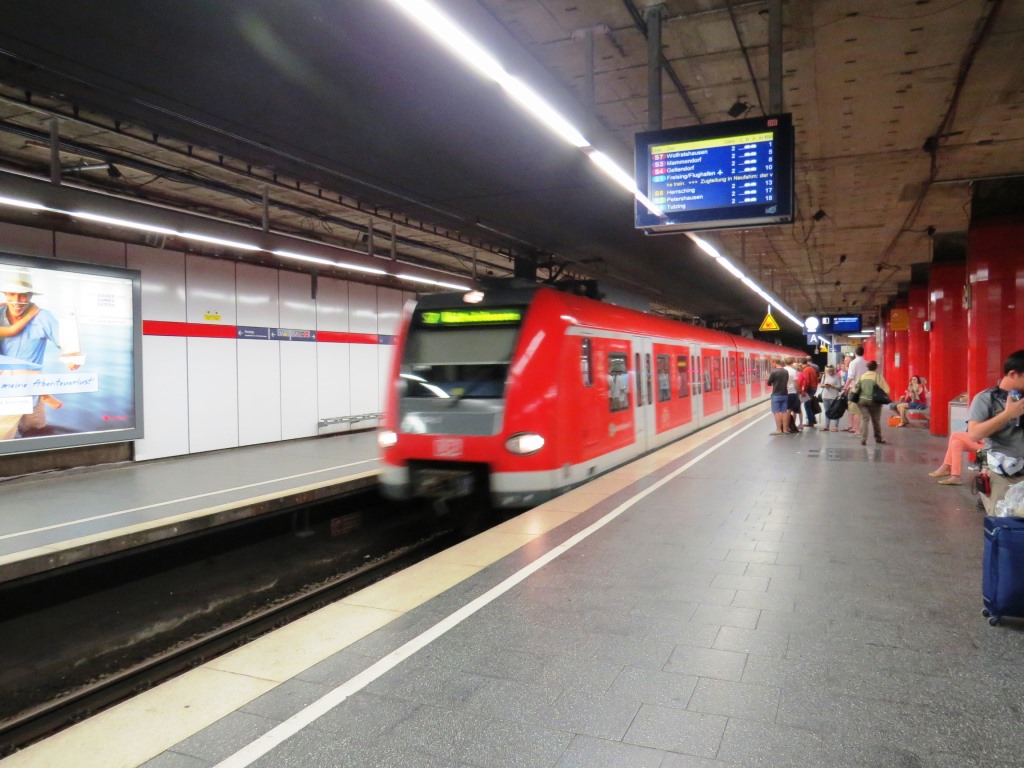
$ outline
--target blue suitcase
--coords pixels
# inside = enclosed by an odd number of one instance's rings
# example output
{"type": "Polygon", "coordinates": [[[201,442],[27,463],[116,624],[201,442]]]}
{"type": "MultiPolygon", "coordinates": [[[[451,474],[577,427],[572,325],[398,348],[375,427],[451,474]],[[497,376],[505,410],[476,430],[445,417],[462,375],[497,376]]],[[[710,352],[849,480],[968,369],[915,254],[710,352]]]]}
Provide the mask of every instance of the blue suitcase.
{"type": "Polygon", "coordinates": [[[985,607],[982,613],[989,619],[989,624],[996,625],[1002,616],[1024,616],[1024,518],[986,516],[984,520],[985,539],[984,546],[982,592],[985,607]]]}

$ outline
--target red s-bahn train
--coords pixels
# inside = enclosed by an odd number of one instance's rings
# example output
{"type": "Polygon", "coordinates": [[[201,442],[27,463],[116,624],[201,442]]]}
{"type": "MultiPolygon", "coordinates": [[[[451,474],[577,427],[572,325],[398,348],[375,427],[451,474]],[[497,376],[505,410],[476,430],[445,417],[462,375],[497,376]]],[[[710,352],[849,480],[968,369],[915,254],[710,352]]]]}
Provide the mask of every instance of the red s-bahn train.
{"type": "Polygon", "coordinates": [[[381,490],[391,499],[456,497],[485,492],[496,507],[516,508],[536,505],[650,451],[769,397],[766,381],[772,358],[799,351],[661,318],[553,289],[531,285],[498,287],[484,292],[426,295],[405,315],[386,397],[386,410],[378,437],[382,453],[381,490]]]}

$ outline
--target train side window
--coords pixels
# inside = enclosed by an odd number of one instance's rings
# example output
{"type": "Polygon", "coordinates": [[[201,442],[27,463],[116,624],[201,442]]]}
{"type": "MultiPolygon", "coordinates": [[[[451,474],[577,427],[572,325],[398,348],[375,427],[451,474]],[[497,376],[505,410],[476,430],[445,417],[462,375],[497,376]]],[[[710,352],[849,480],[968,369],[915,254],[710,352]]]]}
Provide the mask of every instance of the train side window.
{"type": "Polygon", "coordinates": [[[669,372],[669,355],[660,353],[657,357],[657,402],[667,402],[672,399],[672,376],[669,372]]]}
{"type": "Polygon", "coordinates": [[[609,407],[612,412],[625,410],[630,407],[629,396],[629,382],[628,359],[626,353],[608,353],[608,362],[609,407]]]}
{"type": "Polygon", "coordinates": [[[646,390],[647,402],[652,403],[654,402],[652,390],[652,362],[650,352],[645,355],[645,369],[644,367],[646,390]]]}
{"type": "Polygon", "coordinates": [[[689,397],[690,391],[689,368],[687,355],[676,355],[676,362],[677,384],[677,395],[680,399],[689,397]]]}
{"type": "Polygon", "coordinates": [[[592,363],[592,340],[584,337],[581,341],[581,355],[580,359],[582,380],[584,388],[593,386],[592,363]]]}
{"type": "Polygon", "coordinates": [[[701,361],[701,356],[694,356],[691,358],[693,373],[693,377],[694,387],[693,391],[696,396],[702,394],[702,384],[701,361]]]}
{"type": "Polygon", "coordinates": [[[636,388],[637,406],[644,406],[642,372],[642,360],[641,353],[637,352],[635,355],[635,376],[636,388]]]}

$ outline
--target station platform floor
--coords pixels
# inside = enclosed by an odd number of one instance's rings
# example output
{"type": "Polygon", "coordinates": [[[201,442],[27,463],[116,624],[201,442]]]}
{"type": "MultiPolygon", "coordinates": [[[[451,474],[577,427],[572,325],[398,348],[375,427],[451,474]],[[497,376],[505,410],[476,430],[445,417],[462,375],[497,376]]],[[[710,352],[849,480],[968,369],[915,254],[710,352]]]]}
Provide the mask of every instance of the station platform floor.
{"type": "Polygon", "coordinates": [[[0,582],[5,582],[207,528],[376,485],[379,464],[375,430],[253,446],[145,462],[35,476],[0,483],[0,582]]]}
{"type": "Polygon", "coordinates": [[[843,432],[771,436],[771,415],[760,405],[605,476],[7,758],[2,766],[145,766],[149,768],[335,767],[472,768],[722,768],[739,766],[1007,768],[1024,764],[1021,704],[1024,699],[1024,623],[989,626],[981,615],[982,515],[968,487],[941,486],[925,474],[940,463],[946,443],[920,427],[886,430],[887,445],[867,444],[843,432]]]}

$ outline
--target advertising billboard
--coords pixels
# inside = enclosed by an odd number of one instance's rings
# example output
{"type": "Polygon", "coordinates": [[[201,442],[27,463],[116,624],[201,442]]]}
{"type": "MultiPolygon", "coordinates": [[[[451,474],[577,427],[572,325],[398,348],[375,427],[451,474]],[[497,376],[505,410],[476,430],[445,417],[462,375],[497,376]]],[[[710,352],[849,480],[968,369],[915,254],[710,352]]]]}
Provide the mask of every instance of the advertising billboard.
{"type": "Polygon", "coordinates": [[[139,273],[135,271],[0,253],[0,406],[0,454],[7,454],[142,438],[141,343],[141,294],[139,273]]]}

